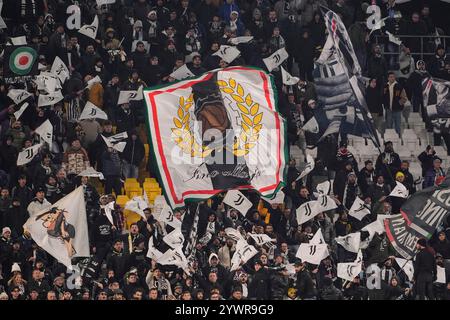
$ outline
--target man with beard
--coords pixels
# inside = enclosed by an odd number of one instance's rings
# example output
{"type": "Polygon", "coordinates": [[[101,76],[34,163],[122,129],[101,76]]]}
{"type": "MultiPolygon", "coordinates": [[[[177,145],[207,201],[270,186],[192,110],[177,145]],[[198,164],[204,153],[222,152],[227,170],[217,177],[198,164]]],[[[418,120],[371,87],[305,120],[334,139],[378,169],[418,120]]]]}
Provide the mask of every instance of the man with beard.
{"type": "Polygon", "coordinates": [[[363,194],[366,195],[368,194],[369,188],[373,186],[376,180],[375,179],[375,171],[373,166],[373,162],[371,160],[367,160],[366,162],[365,160],[365,166],[361,170],[358,175],[358,179],[359,185],[363,194]]]}

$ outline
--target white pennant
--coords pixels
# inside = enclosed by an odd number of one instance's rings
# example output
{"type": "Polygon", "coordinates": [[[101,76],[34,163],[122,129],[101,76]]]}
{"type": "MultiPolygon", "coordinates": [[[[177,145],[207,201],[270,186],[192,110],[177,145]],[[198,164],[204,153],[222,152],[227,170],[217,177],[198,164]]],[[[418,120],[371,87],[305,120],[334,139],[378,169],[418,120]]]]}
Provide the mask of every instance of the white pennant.
{"type": "Polygon", "coordinates": [[[78,176],[84,177],[82,176],[89,177],[96,177],[102,180],[104,180],[104,176],[102,172],[100,172],[96,171],[93,167],[88,167],[88,168],[79,173],[78,176]]]}
{"type": "Polygon", "coordinates": [[[51,146],[53,141],[52,142],[53,134],[53,127],[50,121],[48,119],[43,123],[37,128],[36,127],[35,133],[39,134],[40,138],[51,146]]]}
{"type": "Polygon", "coordinates": [[[181,229],[182,222],[178,219],[177,219],[173,213],[173,212],[167,204],[165,204],[165,205],[162,209],[158,218],[156,219],[159,221],[169,225],[176,229],[181,229]]]}
{"type": "Polygon", "coordinates": [[[218,56],[222,58],[225,62],[230,63],[236,59],[241,53],[236,47],[224,45],[221,45],[218,51],[213,54],[213,56],[218,56]]]}
{"type": "Polygon", "coordinates": [[[14,116],[16,120],[18,120],[25,110],[29,105],[28,102],[26,102],[21,105],[20,109],[15,112],[14,111],[14,116]]]}
{"type": "Polygon", "coordinates": [[[69,70],[63,61],[57,56],[56,57],[51,68],[51,73],[55,74],[59,79],[62,82],[60,83],[64,83],[70,77],[70,73],[69,70]]]}
{"type": "Polygon", "coordinates": [[[115,135],[109,137],[105,137],[101,135],[106,144],[108,148],[112,148],[118,151],[119,152],[123,152],[124,149],[126,145],[126,141],[121,141],[123,140],[127,138],[128,138],[128,136],[127,132],[122,132],[115,135]]]}
{"type": "Polygon", "coordinates": [[[148,248],[147,257],[156,261],[157,261],[164,255],[154,246],[153,237],[154,236],[151,236],[148,243],[148,248]]]}
{"type": "Polygon", "coordinates": [[[234,271],[238,269],[241,264],[244,264],[254,256],[258,253],[258,251],[254,246],[250,245],[244,240],[240,240],[236,245],[236,250],[231,260],[231,266],[230,271],[234,271]]]}
{"type": "Polygon", "coordinates": [[[346,263],[338,263],[337,268],[337,275],[338,277],[348,281],[353,281],[355,277],[359,275],[362,269],[362,254],[360,250],[359,249],[358,254],[356,259],[354,262],[346,263]]]}
{"type": "Polygon", "coordinates": [[[283,84],[288,85],[294,85],[298,83],[299,82],[299,78],[298,77],[294,77],[289,74],[283,67],[281,67],[282,79],[283,84]]]}
{"type": "Polygon", "coordinates": [[[302,130],[313,133],[319,133],[319,126],[317,121],[314,116],[308,120],[308,121],[302,128],[302,130]]]}
{"type": "Polygon", "coordinates": [[[354,232],[356,233],[351,233],[345,236],[340,236],[335,238],[336,242],[343,247],[347,251],[356,253],[359,251],[360,247],[360,232],[354,232]]]}
{"type": "Polygon", "coordinates": [[[229,227],[225,229],[225,232],[227,236],[237,242],[241,240],[245,240],[241,233],[237,230],[233,228],[229,227]]]}
{"type": "Polygon", "coordinates": [[[102,82],[100,77],[98,75],[93,78],[89,80],[88,81],[86,85],[85,89],[91,89],[94,84],[96,83],[100,83],[102,82]]]}
{"type": "Polygon", "coordinates": [[[322,260],[329,256],[329,253],[328,249],[327,244],[313,244],[301,243],[298,250],[296,254],[296,257],[301,259],[303,263],[304,262],[308,262],[312,264],[319,265],[322,260]]]}
{"type": "Polygon", "coordinates": [[[234,45],[237,45],[241,43],[247,43],[251,41],[255,37],[251,36],[242,36],[240,37],[235,37],[230,39],[230,43],[234,45]]]}
{"type": "Polygon", "coordinates": [[[78,120],[89,119],[95,119],[95,118],[107,120],[108,118],[106,113],[92,103],[88,101],[85,105],[81,114],[78,120]]]}
{"type": "Polygon", "coordinates": [[[35,81],[38,87],[37,89],[39,90],[43,90],[50,94],[51,94],[55,93],[58,89],[62,89],[61,88],[58,77],[52,73],[51,72],[41,71],[41,73],[40,74],[36,76],[36,80],[35,81]]]}
{"type": "Polygon", "coordinates": [[[311,244],[325,244],[325,241],[323,237],[322,230],[319,228],[316,232],[313,237],[309,242],[311,244]]]}
{"type": "Polygon", "coordinates": [[[367,215],[370,214],[370,209],[366,203],[360,198],[356,197],[354,202],[348,213],[349,215],[354,217],[360,221],[367,215]]]}
{"type": "Polygon", "coordinates": [[[281,48],[275,52],[270,56],[264,59],[263,60],[269,72],[271,71],[283,63],[288,57],[289,56],[285,48],[281,48]]]}
{"type": "Polygon", "coordinates": [[[49,94],[46,95],[40,94],[38,98],[38,105],[39,107],[44,106],[53,105],[64,99],[63,95],[62,95],[61,91],[59,91],[49,94]]]}
{"type": "Polygon", "coordinates": [[[21,102],[25,100],[32,95],[31,93],[25,90],[19,89],[10,89],[7,96],[13,100],[15,104],[20,104],[21,102]]]}
{"type": "Polygon", "coordinates": [[[313,157],[309,154],[307,154],[306,157],[307,162],[305,167],[301,173],[297,178],[295,181],[297,181],[301,179],[307,175],[313,170],[315,166],[315,162],[313,157]]]}
{"type": "Polygon", "coordinates": [[[396,180],[396,185],[389,195],[390,196],[395,197],[406,198],[409,196],[409,192],[407,188],[401,183],[397,181],[396,180]]]}
{"type": "Polygon", "coordinates": [[[252,206],[252,202],[245,197],[239,190],[229,190],[223,200],[223,204],[224,203],[234,208],[240,212],[245,215],[252,206]]]}
{"type": "Polygon", "coordinates": [[[446,278],[446,271],[444,267],[438,266],[437,267],[437,278],[435,282],[437,283],[441,283],[445,284],[447,283],[446,278]]]}
{"type": "Polygon", "coordinates": [[[17,165],[17,166],[24,165],[28,163],[33,160],[33,159],[38,153],[39,148],[43,147],[42,146],[42,144],[37,144],[35,145],[25,149],[18,154],[17,165]]]}
{"type": "Polygon", "coordinates": [[[105,205],[101,205],[100,208],[103,209],[104,209],[106,217],[107,217],[113,227],[114,225],[114,223],[112,215],[112,211],[114,210],[115,202],[116,201],[112,201],[105,205]]]}
{"type": "Polygon", "coordinates": [[[317,184],[316,189],[318,193],[324,195],[328,195],[331,185],[330,180],[329,182],[328,180],[321,183],[317,184]]]}
{"type": "Polygon", "coordinates": [[[248,235],[253,239],[258,246],[262,246],[264,244],[268,242],[271,242],[272,239],[266,234],[257,234],[249,233],[248,235]]]}
{"type": "Polygon", "coordinates": [[[384,32],[388,35],[389,41],[395,44],[400,46],[402,43],[402,41],[398,38],[388,31],[386,31],[384,32]]]}
{"type": "Polygon", "coordinates": [[[412,281],[414,277],[414,270],[413,261],[409,260],[409,261],[405,259],[396,257],[395,259],[400,268],[402,268],[402,269],[410,281],[412,281]]]}
{"type": "Polygon", "coordinates": [[[138,90],[133,90],[135,91],[130,90],[126,91],[120,91],[118,99],[117,105],[120,105],[125,103],[129,103],[129,101],[134,100],[142,100],[143,98],[143,93],[142,86],[140,86],[138,90]]]}
{"type": "Polygon", "coordinates": [[[146,202],[142,197],[138,196],[134,197],[126,203],[124,208],[138,214],[145,220],[146,220],[146,216],[145,215],[144,210],[148,208],[148,206],[146,202]]]}
{"type": "Polygon", "coordinates": [[[11,37],[10,40],[11,44],[15,46],[18,46],[27,45],[26,37],[24,36],[20,36],[18,37],[11,37]]]}
{"type": "Polygon", "coordinates": [[[96,15],[91,25],[84,25],[80,28],[78,32],[94,40],[95,40],[97,34],[98,28],[98,23],[99,23],[97,15],[96,15]]]}
{"type": "Polygon", "coordinates": [[[178,80],[183,80],[183,79],[195,76],[189,69],[185,63],[184,65],[180,67],[174,71],[170,74],[170,77],[175,79],[178,80]]]}
{"type": "Polygon", "coordinates": [[[285,194],[280,189],[275,195],[270,198],[262,197],[262,199],[266,201],[270,204],[280,204],[284,203],[285,194]]]}
{"type": "Polygon", "coordinates": [[[106,4],[113,4],[117,1],[115,0],[96,0],[97,6],[99,7],[106,4]]]}
{"type": "Polygon", "coordinates": [[[181,229],[174,229],[173,231],[163,237],[163,241],[173,249],[183,246],[184,240],[185,240],[183,234],[181,233],[181,229]]]}
{"type": "Polygon", "coordinates": [[[301,205],[296,211],[296,215],[298,224],[300,225],[312,219],[320,213],[328,211],[337,208],[336,202],[330,197],[326,195],[320,195],[318,200],[309,201],[301,205]]]}

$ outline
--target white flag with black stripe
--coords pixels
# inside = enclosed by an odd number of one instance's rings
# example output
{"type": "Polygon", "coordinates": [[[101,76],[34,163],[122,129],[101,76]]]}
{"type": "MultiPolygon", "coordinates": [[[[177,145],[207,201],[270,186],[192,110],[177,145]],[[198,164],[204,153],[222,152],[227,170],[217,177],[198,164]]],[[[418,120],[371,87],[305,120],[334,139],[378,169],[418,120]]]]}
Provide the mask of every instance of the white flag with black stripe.
{"type": "Polygon", "coordinates": [[[184,65],[180,67],[174,71],[170,74],[170,77],[175,79],[178,80],[182,80],[191,77],[195,76],[189,69],[185,63],[184,65]]]}
{"type": "Polygon", "coordinates": [[[181,234],[181,229],[174,229],[173,231],[163,237],[163,241],[173,249],[177,248],[182,246],[184,242],[184,237],[182,233],[181,234]]]}
{"type": "Polygon", "coordinates": [[[64,98],[61,91],[57,91],[46,95],[40,94],[38,98],[38,105],[39,107],[44,106],[53,105],[64,99],[64,98]]]}
{"type": "Polygon", "coordinates": [[[407,188],[401,183],[397,181],[396,180],[396,185],[389,195],[390,196],[395,197],[406,198],[409,196],[409,192],[407,188]]]}
{"type": "Polygon", "coordinates": [[[322,260],[329,256],[329,253],[327,244],[317,244],[305,243],[301,243],[298,250],[296,254],[296,257],[302,260],[302,262],[307,262],[312,264],[319,265],[322,260]]]}
{"type": "Polygon", "coordinates": [[[213,54],[213,56],[218,56],[224,60],[225,62],[230,63],[234,61],[241,53],[236,47],[224,45],[221,45],[218,51],[213,54]]]}
{"type": "Polygon", "coordinates": [[[104,176],[102,172],[100,172],[96,171],[93,167],[89,167],[78,174],[78,176],[84,177],[82,176],[89,177],[96,177],[100,179],[100,180],[104,180],[104,176]]]}
{"type": "Polygon", "coordinates": [[[125,209],[133,212],[139,214],[144,220],[148,220],[147,219],[145,215],[144,210],[148,208],[147,204],[143,198],[139,196],[135,196],[137,197],[134,197],[125,204],[125,209]]]}
{"type": "Polygon", "coordinates": [[[323,236],[322,231],[321,229],[318,229],[311,240],[308,242],[311,244],[325,244],[325,241],[323,236]]]}
{"type": "Polygon", "coordinates": [[[289,56],[289,55],[284,47],[275,52],[270,56],[264,59],[263,60],[269,72],[276,68],[284,62],[289,56]]]}
{"type": "Polygon", "coordinates": [[[90,25],[84,25],[77,31],[80,33],[94,40],[95,40],[97,34],[99,21],[97,15],[96,15],[93,21],[90,25]]]}
{"type": "Polygon", "coordinates": [[[354,262],[346,263],[338,263],[337,268],[337,275],[338,277],[348,281],[353,281],[355,277],[359,275],[362,269],[362,255],[361,251],[358,251],[358,255],[355,261],[354,262]]]}
{"type": "Polygon", "coordinates": [[[142,100],[143,98],[143,90],[141,85],[138,90],[124,90],[120,91],[118,99],[117,105],[128,103],[133,100],[142,100]]]}
{"type": "Polygon", "coordinates": [[[182,222],[177,218],[175,216],[173,212],[170,207],[166,204],[165,205],[162,209],[158,218],[156,219],[160,222],[162,222],[171,226],[176,229],[181,229],[182,222]]]}
{"type": "Polygon", "coordinates": [[[311,117],[307,122],[302,128],[302,130],[313,133],[319,133],[319,125],[315,117],[311,117]]]}
{"type": "Polygon", "coordinates": [[[251,36],[242,36],[240,37],[235,37],[230,39],[230,43],[234,45],[237,45],[241,43],[247,43],[251,41],[255,37],[251,36]]]}
{"type": "Polygon", "coordinates": [[[335,238],[337,244],[341,245],[347,251],[356,253],[359,251],[360,247],[360,232],[354,232],[356,233],[351,233],[345,236],[340,236],[335,238]]]}
{"type": "Polygon", "coordinates": [[[229,227],[225,229],[225,232],[227,236],[228,237],[237,242],[238,242],[241,240],[245,240],[241,233],[237,230],[233,228],[229,227]]]}
{"type": "Polygon", "coordinates": [[[108,118],[106,113],[92,103],[88,101],[85,105],[81,114],[78,120],[91,119],[95,119],[95,118],[107,120],[108,118]]]}
{"type": "Polygon", "coordinates": [[[280,189],[277,193],[270,198],[262,197],[261,199],[265,200],[266,201],[270,204],[280,204],[284,203],[285,194],[280,189]]]}
{"type": "Polygon", "coordinates": [[[224,203],[234,208],[240,212],[244,215],[245,215],[252,206],[252,202],[245,197],[239,190],[229,190],[223,200],[224,203]]]}
{"type": "Polygon", "coordinates": [[[258,253],[258,251],[254,246],[250,245],[244,240],[240,240],[236,245],[236,250],[231,260],[231,266],[230,270],[231,272],[237,270],[241,264],[244,264],[254,256],[258,253]]]}
{"type": "Polygon", "coordinates": [[[407,276],[410,281],[412,281],[414,277],[414,270],[413,261],[404,259],[402,258],[398,258],[396,257],[395,259],[400,268],[402,269],[407,276]]]}
{"type": "Polygon", "coordinates": [[[163,253],[158,250],[154,245],[153,236],[151,236],[149,240],[148,245],[147,257],[156,261],[158,261],[163,255],[163,253]]]}
{"type": "Polygon", "coordinates": [[[56,57],[51,68],[51,73],[55,74],[59,79],[61,82],[62,83],[63,83],[68,79],[70,78],[70,74],[69,70],[63,61],[57,56],[56,57]]]}
{"type": "Polygon", "coordinates": [[[20,117],[28,106],[29,106],[28,102],[24,102],[26,103],[23,103],[19,109],[15,113],[14,111],[14,116],[16,120],[19,120],[20,117]]]}
{"type": "Polygon", "coordinates": [[[287,72],[283,67],[281,67],[282,79],[283,84],[288,85],[294,85],[298,83],[299,82],[299,78],[298,77],[294,77],[287,72]]]}
{"type": "Polygon", "coordinates": [[[273,241],[272,240],[267,234],[259,234],[249,233],[248,235],[255,241],[256,245],[261,246],[266,243],[269,242],[273,241]]]}
{"type": "Polygon", "coordinates": [[[15,104],[19,104],[23,101],[25,100],[32,95],[31,93],[25,90],[19,89],[10,89],[7,96],[13,100],[15,104]]]}
{"type": "Polygon", "coordinates": [[[38,154],[39,150],[42,146],[42,144],[37,144],[35,145],[25,149],[18,154],[17,165],[17,166],[24,165],[28,163],[33,160],[34,157],[38,154]]]}
{"type": "Polygon", "coordinates": [[[354,217],[360,221],[367,215],[370,214],[370,208],[361,198],[357,197],[356,198],[353,204],[348,213],[349,215],[354,217]]]}
{"type": "Polygon", "coordinates": [[[313,170],[315,166],[315,162],[313,157],[309,154],[307,154],[306,157],[307,162],[305,167],[301,173],[297,178],[295,181],[297,181],[301,179],[307,175],[313,170]]]}
{"type": "Polygon", "coordinates": [[[52,142],[53,134],[53,126],[49,120],[48,119],[43,123],[37,128],[36,127],[35,133],[36,133],[40,136],[41,140],[45,141],[46,142],[51,146],[53,141],[52,142]]]}

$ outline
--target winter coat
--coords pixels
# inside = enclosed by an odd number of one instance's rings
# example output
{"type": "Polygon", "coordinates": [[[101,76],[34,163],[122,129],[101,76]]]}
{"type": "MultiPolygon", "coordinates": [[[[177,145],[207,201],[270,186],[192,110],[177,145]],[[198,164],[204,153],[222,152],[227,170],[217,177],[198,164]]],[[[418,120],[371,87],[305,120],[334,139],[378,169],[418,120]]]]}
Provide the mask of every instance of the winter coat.
{"type": "Polygon", "coordinates": [[[248,298],[258,300],[269,300],[271,291],[270,286],[270,274],[266,269],[262,268],[253,274],[251,281],[248,287],[249,293],[248,298]]]}
{"type": "Polygon", "coordinates": [[[381,92],[379,87],[372,88],[370,85],[366,90],[366,97],[367,105],[369,110],[372,114],[383,115],[383,104],[381,92]]]}
{"type": "Polygon", "coordinates": [[[321,299],[324,300],[344,300],[343,293],[332,284],[332,285],[325,287],[321,290],[320,295],[321,299]]]}
{"type": "Polygon", "coordinates": [[[390,85],[389,83],[385,85],[383,93],[383,104],[385,109],[387,110],[391,110],[394,112],[399,112],[403,110],[404,105],[407,100],[406,93],[402,86],[398,83],[394,83],[393,86],[393,93],[392,102],[391,104],[390,97],[390,93],[389,89],[390,85]]]}
{"type": "Polygon", "coordinates": [[[450,259],[450,243],[447,239],[443,241],[438,240],[434,245],[433,247],[436,253],[440,253],[443,257],[445,259],[450,259]]]}
{"type": "Polygon", "coordinates": [[[317,293],[316,289],[313,282],[312,278],[308,270],[306,268],[296,274],[297,278],[296,279],[296,283],[297,295],[302,299],[307,299],[316,297],[317,293]]]}
{"type": "Polygon", "coordinates": [[[103,99],[104,89],[101,83],[96,83],[94,84],[93,84],[89,91],[88,97],[88,101],[92,103],[101,109],[103,109],[103,99]]]}
{"type": "Polygon", "coordinates": [[[129,271],[129,261],[130,255],[127,253],[123,251],[121,252],[117,252],[113,249],[108,255],[106,260],[108,269],[113,269],[115,273],[115,277],[119,279],[122,279],[127,271],[129,271]]]}
{"type": "Polygon", "coordinates": [[[281,300],[286,293],[287,292],[289,279],[287,276],[285,276],[279,272],[275,272],[270,275],[270,283],[271,299],[277,300],[281,300]]]}
{"type": "Polygon", "coordinates": [[[108,150],[103,152],[102,159],[102,172],[104,173],[105,177],[110,176],[120,176],[121,174],[121,164],[119,156],[120,155],[116,152],[109,152],[108,150]]]}
{"type": "Polygon", "coordinates": [[[73,174],[77,175],[90,166],[89,161],[88,155],[85,149],[83,148],[76,149],[72,147],[69,147],[64,154],[62,166],[66,171],[67,175],[73,174]]]}
{"type": "Polygon", "coordinates": [[[121,153],[122,159],[126,160],[127,162],[132,164],[138,167],[143,160],[145,155],[145,151],[144,146],[142,142],[138,136],[136,140],[132,140],[131,136],[127,139],[126,145],[124,151],[121,153]]]}

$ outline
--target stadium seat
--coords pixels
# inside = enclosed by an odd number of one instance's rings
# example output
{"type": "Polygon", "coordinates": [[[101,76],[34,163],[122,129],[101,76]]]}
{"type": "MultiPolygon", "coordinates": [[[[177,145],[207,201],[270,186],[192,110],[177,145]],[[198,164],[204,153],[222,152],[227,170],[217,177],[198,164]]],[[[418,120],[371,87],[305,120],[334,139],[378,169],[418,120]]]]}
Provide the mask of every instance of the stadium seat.
{"type": "Polygon", "coordinates": [[[123,208],[125,205],[130,199],[125,195],[118,195],[116,199],[116,204],[123,208]]]}

